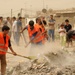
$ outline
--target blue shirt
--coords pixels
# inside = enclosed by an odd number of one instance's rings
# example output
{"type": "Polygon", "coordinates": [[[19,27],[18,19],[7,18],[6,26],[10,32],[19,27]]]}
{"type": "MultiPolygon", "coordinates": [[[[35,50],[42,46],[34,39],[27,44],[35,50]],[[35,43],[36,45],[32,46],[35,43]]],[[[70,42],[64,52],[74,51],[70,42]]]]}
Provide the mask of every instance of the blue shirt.
{"type": "Polygon", "coordinates": [[[19,19],[17,22],[17,32],[19,32],[21,27],[22,27],[22,23],[19,19]]]}

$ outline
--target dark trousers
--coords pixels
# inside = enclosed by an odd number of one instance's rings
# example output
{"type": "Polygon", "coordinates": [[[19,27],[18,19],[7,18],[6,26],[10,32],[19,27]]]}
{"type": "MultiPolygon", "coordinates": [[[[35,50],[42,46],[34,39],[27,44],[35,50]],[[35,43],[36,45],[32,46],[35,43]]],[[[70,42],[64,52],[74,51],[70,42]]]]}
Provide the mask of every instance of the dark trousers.
{"type": "Polygon", "coordinates": [[[6,71],[6,55],[4,54],[0,54],[0,58],[1,64],[1,75],[5,75],[6,71]]]}

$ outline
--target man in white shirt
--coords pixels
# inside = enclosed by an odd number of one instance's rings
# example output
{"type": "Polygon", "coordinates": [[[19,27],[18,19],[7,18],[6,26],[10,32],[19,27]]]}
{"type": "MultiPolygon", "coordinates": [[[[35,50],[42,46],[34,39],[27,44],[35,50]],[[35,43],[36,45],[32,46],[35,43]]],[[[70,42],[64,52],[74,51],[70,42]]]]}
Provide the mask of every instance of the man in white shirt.
{"type": "Polygon", "coordinates": [[[19,17],[17,21],[15,17],[13,17],[13,22],[14,20],[13,25],[12,29],[13,28],[14,39],[17,45],[19,45],[20,35],[21,35],[20,31],[22,30],[22,21],[21,23],[22,17],[19,17]]]}
{"type": "Polygon", "coordinates": [[[11,37],[12,32],[10,31],[12,31],[12,27],[11,18],[9,17],[7,17],[7,25],[10,29],[9,33],[7,34],[11,37]]]}
{"type": "Polygon", "coordinates": [[[17,30],[17,22],[16,17],[14,17],[12,18],[13,22],[12,28],[13,36],[14,40],[17,45],[17,34],[16,36],[17,30]]]}

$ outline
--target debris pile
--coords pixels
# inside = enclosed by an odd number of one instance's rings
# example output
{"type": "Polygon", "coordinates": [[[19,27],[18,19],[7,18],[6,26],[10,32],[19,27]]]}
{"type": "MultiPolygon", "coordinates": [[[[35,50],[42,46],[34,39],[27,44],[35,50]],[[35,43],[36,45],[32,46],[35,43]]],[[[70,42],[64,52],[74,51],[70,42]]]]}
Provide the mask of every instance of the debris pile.
{"type": "Polygon", "coordinates": [[[71,65],[66,67],[65,67],[59,71],[58,71],[57,75],[75,75],[75,65],[71,65]]]}
{"type": "Polygon", "coordinates": [[[75,60],[74,61],[75,57],[72,56],[75,54],[75,53],[69,54],[69,52],[65,51],[60,51],[56,53],[50,52],[47,53],[47,54],[40,56],[38,57],[40,58],[37,58],[34,60],[27,62],[22,62],[20,63],[16,66],[8,70],[7,71],[7,75],[75,75],[75,64],[74,66],[75,60]],[[71,61],[68,59],[72,58],[71,61]]]}

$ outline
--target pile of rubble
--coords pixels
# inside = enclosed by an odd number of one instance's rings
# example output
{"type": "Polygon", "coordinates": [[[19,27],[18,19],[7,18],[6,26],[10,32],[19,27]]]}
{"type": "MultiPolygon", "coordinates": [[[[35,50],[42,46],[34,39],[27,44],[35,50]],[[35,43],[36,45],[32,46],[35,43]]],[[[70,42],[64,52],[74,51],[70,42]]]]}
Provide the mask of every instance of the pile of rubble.
{"type": "MultiPolygon", "coordinates": [[[[73,64],[70,63],[74,63],[75,63],[75,61],[73,62],[73,61],[68,63],[67,65],[68,60],[67,62],[67,60],[73,56],[71,55],[73,55],[75,54],[75,53],[70,54],[66,51],[60,51],[57,53],[50,52],[46,54],[41,56],[38,58],[37,58],[34,60],[27,62],[22,62],[20,63],[16,66],[7,70],[7,75],[75,75],[75,65],[73,64]]],[[[75,57],[73,57],[74,59],[75,57]]]]}

